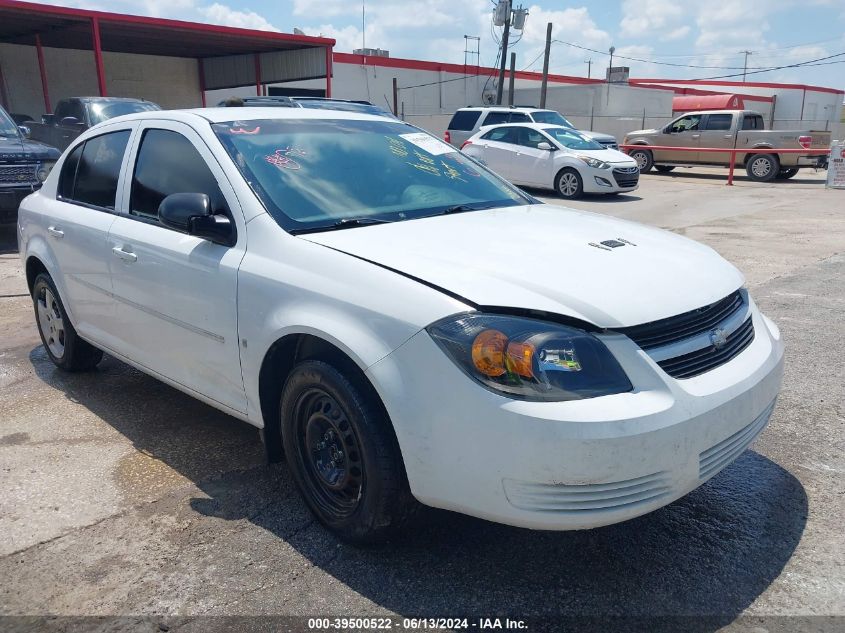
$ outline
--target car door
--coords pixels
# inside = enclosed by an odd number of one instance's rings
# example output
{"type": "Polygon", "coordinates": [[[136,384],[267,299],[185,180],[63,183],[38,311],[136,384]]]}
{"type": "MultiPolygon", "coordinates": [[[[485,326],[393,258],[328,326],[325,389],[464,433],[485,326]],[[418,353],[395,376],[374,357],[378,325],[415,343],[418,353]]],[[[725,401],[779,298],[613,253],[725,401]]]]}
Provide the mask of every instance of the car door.
{"type": "Polygon", "coordinates": [[[547,187],[552,186],[553,178],[554,152],[546,149],[538,149],[537,145],[544,142],[555,148],[555,143],[541,132],[535,129],[526,127],[513,127],[517,135],[518,150],[511,168],[514,174],[514,180],[527,185],[533,185],[547,187]]]}
{"type": "Polygon", "coordinates": [[[495,172],[511,182],[516,176],[515,163],[519,149],[517,128],[508,126],[502,126],[491,129],[478,140],[483,147],[484,163],[495,172]]]}
{"type": "MultiPolygon", "coordinates": [[[[657,137],[655,145],[679,147],[699,147],[700,127],[702,115],[694,113],[683,116],[669,124],[663,133],[657,137]]],[[[655,150],[653,153],[655,162],[698,163],[698,151],[655,150]]]]}
{"type": "MultiPolygon", "coordinates": [[[[700,128],[699,146],[703,148],[720,148],[733,149],[735,144],[735,136],[732,130],[734,114],[730,113],[711,113],[704,116],[700,128]]],[[[730,162],[730,152],[699,152],[698,161],[702,163],[713,163],[723,165],[730,162]]]]}
{"type": "Polygon", "coordinates": [[[124,185],[125,211],[115,221],[109,234],[110,268],[121,340],[118,352],[149,369],[235,411],[246,412],[246,401],[240,367],[237,322],[237,272],[244,253],[246,236],[242,213],[234,192],[218,162],[198,134],[188,125],[176,122],[148,121],[139,127],[133,152],[134,159],[124,185]],[[165,197],[175,193],[206,193],[215,212],[230,215],[239,236],[234,246],[219,244],[165,227],[158,220],[158,206],[165,197]]]}
{"type": "Polygon", "coordinates": [[[121,196],[119,185],[121,170],[127,158],[127,149],[132,129],[126,126],[112,129],[78,144],[68,155],[62,165],[56,199],[48,203],[49,219],[45,229],[58,263],[58,272],[65,289],[64,301],[70,310],[75,328],[83,338],[105,345],[112,343],[109,333],[113,325],[115,316],[108,257],[108,232],[116,217],[116,212],[121,196]]]}

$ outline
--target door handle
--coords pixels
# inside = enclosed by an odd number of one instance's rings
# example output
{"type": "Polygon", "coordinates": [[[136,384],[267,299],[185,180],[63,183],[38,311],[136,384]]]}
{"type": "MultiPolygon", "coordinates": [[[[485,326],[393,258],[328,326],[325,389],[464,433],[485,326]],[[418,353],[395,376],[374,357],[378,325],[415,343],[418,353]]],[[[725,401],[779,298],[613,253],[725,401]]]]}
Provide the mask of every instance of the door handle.
{"type": "Polygon", "coordinates": [[[124,250],[120,247],[113,247],[112,251],[114,255],[123,260],[130,263],[137,261],[137,255],[133,253],[124,250]]]}
{"type": "Polygon", "coordinates": [[[700,134],[693,134],[691,137],[691,138],[696,139],[700,138],[700,134]]]}
{"type": "Polygon", "coordinates": [[[64,237],[64,232],[58,229],[53,226],[49,226],[47,229],[49,235],[57,239],[60,239],[64,237]]]}

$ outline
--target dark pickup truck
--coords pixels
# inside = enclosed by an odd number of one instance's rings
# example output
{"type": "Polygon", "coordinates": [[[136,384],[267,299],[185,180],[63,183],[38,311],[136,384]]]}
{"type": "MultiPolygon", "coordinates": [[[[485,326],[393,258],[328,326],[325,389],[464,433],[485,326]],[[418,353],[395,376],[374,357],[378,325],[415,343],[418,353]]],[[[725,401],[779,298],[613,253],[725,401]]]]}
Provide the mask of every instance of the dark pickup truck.
{"type": "Polygon", "coordinates": [[[28,130],[19,128],[4,109],[0,106],[0,224],[10,224],[16,221],[18,208],[22,199],[39,188],[60,156],[60,152],[55,148],[39,142],[27,139],[25,135],[28,130]]]}
{"type": "Polygon", "coordinates": [[[42,115],[41,122],[30,122],[26,124],[30,129],[32,139],[44,142],[61,150],[66,149],[74,139],[87,129],[110,118],[132,113],[162,109],[156,104],[142,99],[109,97],[74,97],[59,101],[53,114],[42,115]]]}

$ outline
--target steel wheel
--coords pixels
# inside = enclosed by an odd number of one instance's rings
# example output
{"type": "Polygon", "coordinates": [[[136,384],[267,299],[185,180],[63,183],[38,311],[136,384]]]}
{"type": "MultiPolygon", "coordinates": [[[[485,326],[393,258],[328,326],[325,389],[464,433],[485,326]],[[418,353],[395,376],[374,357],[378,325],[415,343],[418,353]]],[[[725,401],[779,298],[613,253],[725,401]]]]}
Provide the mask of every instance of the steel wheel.
{"type": "Polygon", "coordinates": [[[569,171],[560,174],[558,181],[558,189],[561,195],[566,198],[571,198],[578,195],[581,185],[579,177],[575,172],[569,171]]]}
{"type": "Polygon", "coordinates": [[[762,180],[768,178],[772,172],[773,168],[771,160],[765,157],[761,156],[753,160],[750,167],[752,174],[756,177],[762,180]]]}
{"type": "Polygon", "coordinates": [[[65,326],[59,306],[55,296],[49,287],[43,286],[37,298],[37,304],[38,323],[45,343],[55,358],[59,359],[63,358],[65,351],[65,341],[66,337],[65,326]]]}
{"type": "Polygon", "coordinates": [[[334,397],[319,388],[312,388],[300,395],[294,407],[294,417],[298,432],[297,454],[304,471],[305,484],[314,502],[323,512],[340,519],[351,515],[357,507],[364,487],[364,472],[359,441],[344,411],[334,397]]]}

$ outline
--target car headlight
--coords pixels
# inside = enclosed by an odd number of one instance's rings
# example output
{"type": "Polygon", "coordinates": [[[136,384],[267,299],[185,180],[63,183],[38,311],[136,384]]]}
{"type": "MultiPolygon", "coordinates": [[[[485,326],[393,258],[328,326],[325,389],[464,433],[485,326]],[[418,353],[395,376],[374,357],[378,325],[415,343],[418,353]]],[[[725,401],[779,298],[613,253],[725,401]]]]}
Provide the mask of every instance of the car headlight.
{"type": "Polygon", "coordinates": [[[50,173],[56,161],[43,161],[38,167],[36,171],[36,176],[38,180],[42,183],[46,180],[50,173]]]}
{"type": "Polygon", "coordinates": [[[606,169],[610,168],[610,164],[603,161],[590,156],[585,156],[579,155],[578,157],[581,161],[585,162],[588,166],[599,169],[606,169]]]}
{"type": "Polygon", "coordinates": [[[554,323],[527,318],[476,313],[466,313],[447,317],[428,326],[427,331],[444,352],[469,376],[490,390],[513,398],[540,401],[564,401],[588,398],[631,391],[633,387],[616,359],[599,339],[583,330],[554,323]]]}

